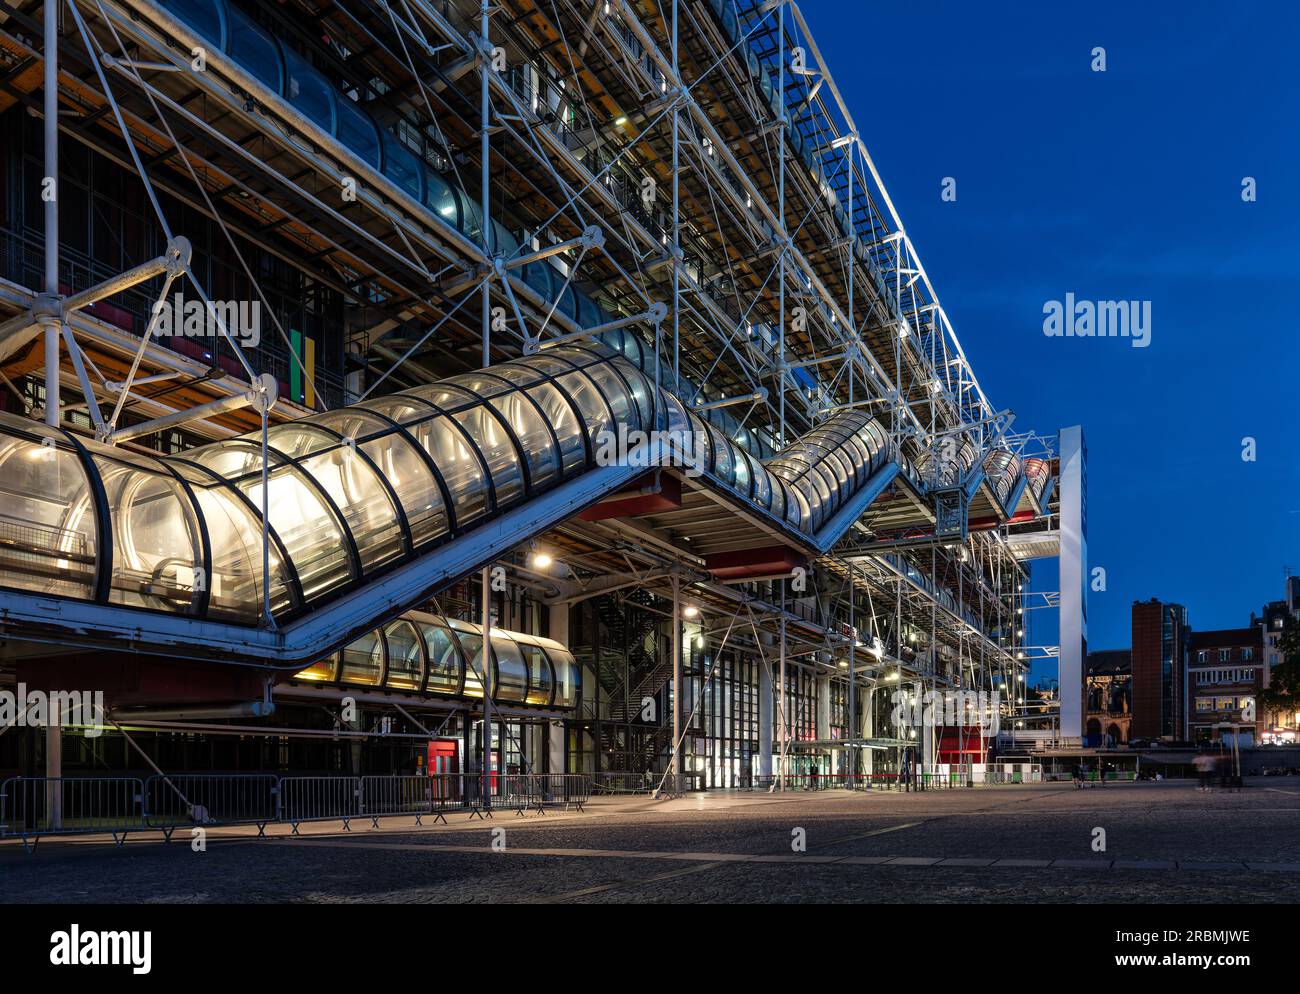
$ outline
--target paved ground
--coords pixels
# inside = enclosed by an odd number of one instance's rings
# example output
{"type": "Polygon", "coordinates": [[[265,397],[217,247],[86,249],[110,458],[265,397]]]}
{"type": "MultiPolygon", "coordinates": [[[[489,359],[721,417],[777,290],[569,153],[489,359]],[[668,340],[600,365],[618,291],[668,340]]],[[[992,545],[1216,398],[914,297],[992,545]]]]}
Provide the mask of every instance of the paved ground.
{"type": "Polygon", "coordinates": [[[457,812],[448,826],[413,828],[408,819],[357,823],[345,834],[336,823],[306,827],[298,839],[277,825],[270,839],[257,840],[244,830],[209,831],[206,852],[194,852],[182,832],[168,845],[153,835],[133,836],[121,849],[97,840],[43,840],[32,856],[15,843],[0,844],[1,900],[12,902],[630,902],[907,902],[1127,903],[1190,902],[1291,904],[1300,901],[1300,778],[1259,778],[1244,791],[1200,793],[1188,782],[1122,784],[1077,790],[1069,785],[1024,785],[922,793],[714,794],[658,802],[643,798],[596,801],[585,814],[505,815],[484,823],[457,812]],[[1104,830],[1105,852],[1093,851],[1097,828],[1104,830]]]}

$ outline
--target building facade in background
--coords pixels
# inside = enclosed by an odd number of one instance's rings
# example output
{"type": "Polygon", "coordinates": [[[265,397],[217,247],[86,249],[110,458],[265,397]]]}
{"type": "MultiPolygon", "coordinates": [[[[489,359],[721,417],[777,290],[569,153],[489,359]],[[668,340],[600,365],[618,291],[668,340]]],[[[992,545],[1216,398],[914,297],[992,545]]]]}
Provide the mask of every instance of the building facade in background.
{"type": "Polygon", "coordinates": [[[1130,649],[1094,651],[1088,655],[1087,674],[1085,739],[1088,746],[1111,747],[1129,742],[1133,715],[1132,702],[1132,662],[1130,649]]]}
{"type": "Polygon", "coordinates": [[[1195,742],[1218,741],[1228,735],[1241,734],[1239,745],[1247,747],[1257,742],[1265,725],[1264,716],[1258,705],[1264,686],[1265,669],[1261,625],[1243,628],[1191,633],[1187,667],[1184,739],[1195,742]]]}
{"type": "Polygon", "coordinates": [[[1162,602],[1154,598],[1148,601],[1134,603],[1132,609],[1132,678],[1133,716],[1131,734],[1133,738],[1178,738],[1183,730],[1183,685],[1189,636],[1186,608],[1182,605],[1162,602]]]}

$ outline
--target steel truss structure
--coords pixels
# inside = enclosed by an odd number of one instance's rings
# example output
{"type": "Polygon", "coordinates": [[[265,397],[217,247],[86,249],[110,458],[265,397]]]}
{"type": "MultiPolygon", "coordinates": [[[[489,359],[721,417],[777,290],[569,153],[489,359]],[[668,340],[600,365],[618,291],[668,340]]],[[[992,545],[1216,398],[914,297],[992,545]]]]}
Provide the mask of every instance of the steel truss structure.
{"type": "MultiPolygon", "coordinates": [[[[675,471],[620,475],[616,489],[583,492],[581,514],[540,513],[512,518],[523,545],[484,547],[441,573],[441,584],[483,569],[482,622],[487,625],[489,567],[549,610],[551,636],[564,643],[581,604],[598,604],[621,641],[622,664],[606,667],[597,645],[572,730],[567,766],[699,777],[710,787],[790,773],[811,758],[850,774],[936,763],[951,751],[934,728],[902,730],[888,720],[897,689],[1001,692],[1007,718],[1017,714],[1032,650],[1024,629],[1029,558],[1055,554],[1055,438],[1011,431],[1014,415],[989,401],[869,153],[865,139],[799,4],[785,0],[296,0],[271,6],[228,0],[75,0],[22,3],[0,2],[0,112],[19,105],[46,119],[47,174],[59,179],[57,141],[81,146],[143,179],[156,251],[111,274],[59,262],[56,212],[47,221],[46,281],[37,289],[12,265],[0,285],[0,363],[11,386],[43,371],[46,420],[137,451],[181,424],[195,441],[261,434],[261,498],[268,494],[267,438],[277,424],[575,344],[619,354],[752,465],[778,466],[795,444],[859,411],[881,430],[896,475],[880,480],[826,547],[797,542],[675,471]],[[190,286],[210,312],[218,296],[176,216],[210,226],[205,251],[232,254],[243,287],[272,319],[261,350],[245,350],[222,322],[202,357],[159,345],[152,316],[176,285],[190,286]],[[696,750],[712,682],[721,663],[745,660],[760,716],[756,755],[701,757],[696,750]],[[292,344],[292,317],[262,285],[270,272],[288,271],[334,305],[318,333],[313,363],[292,344]],[[144,317],[143,334],[126,331],[94,305],[113,302],[144,317]],[[816,715],[805,729],[795,714],[802,696],[816,715]],[[665,705],[657,720],[639,714],[643,700],[665,705]],[[555,561],[537,568],[537,548],[555,561]]],[[[272,515],[261,505],[266,644],[277,638],[270,592],[272,515]]],[[[407,608],[391,599],[388,617],[355,618],[352,635],[407,608]]],[[[275,693],[320,692],[293,679],[275,693]]],[[[983,758],[986,739],[954,755],[983,758]]]]}

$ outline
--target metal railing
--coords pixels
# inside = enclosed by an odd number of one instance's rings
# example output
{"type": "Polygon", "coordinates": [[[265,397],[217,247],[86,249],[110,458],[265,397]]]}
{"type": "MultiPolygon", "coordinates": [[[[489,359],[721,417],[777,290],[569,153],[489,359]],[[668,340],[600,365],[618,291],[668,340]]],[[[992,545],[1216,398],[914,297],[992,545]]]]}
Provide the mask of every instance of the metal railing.
{"type": "Polygon", "coordinates": [[[123,844],[128,833],[144,829],[143,782],[138,777],[16,777],[4,781],[0,788],[0,836],[20,836],[26,849],[32,851],[42,835],[98,834],[110,833],[118,846],[123,844]]]}
{"type": "Polygon", "coordinates": [[[248,823],[257,825],[260,835],[264,835],[265,825],[278,819],[280,778],[272,774],[217,775],[205,774],[183,774],[168,776],[154,775],[144,781],[144,818],[149,828],[160,830],[168,837],[177,828],[185,825],[198,826],[228,825],[248,823]]]}
{"type": "Polygon", "coordinates": [[[494,811],[545,812],[549,806],[582,812],[593,791],[593,776],[588,774],[495,774],[467,774],[344,776],[280,776],[273,774],[189,774],[134,777],[11,778],[0,783],[0,837],[20,837],[30,852],[42,836],[109,833],[120,846],[130,831],[159,831],[169,842],[176,828],[255,825],[261,838],[270,823],[288,824],[295,836],[304,822],[339,821],[346,832],[355,818],[370,817],[373,828],[385,817],[412,816],[419,827],[427,815],[445,824],[448,812],[465,811],[473,818],[491,818],[494,811]]]}
{"type": "Polygon", "coordinates": [[[280,808],[278,820],[289,823],[293,834],[297,836],[299,824],[311,821],[341,821],[345,831],[350,831],[350,821],[361,814],[361,778],[345,776],[296,776],[279,778],[280,808]]]}

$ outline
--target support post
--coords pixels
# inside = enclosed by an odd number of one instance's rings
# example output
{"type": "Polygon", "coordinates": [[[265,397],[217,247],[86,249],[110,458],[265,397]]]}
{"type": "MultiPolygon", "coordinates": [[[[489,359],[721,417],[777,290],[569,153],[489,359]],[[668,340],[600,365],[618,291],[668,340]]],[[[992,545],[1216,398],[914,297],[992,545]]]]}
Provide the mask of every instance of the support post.
{"type": "Polygon", "coordinates": [[[764,632],[760,637],[758,649],[762,653],[758,670],[759,704],[759,728],[758,732],[759,764],[758,775],[761,779],[770,780],[773,774],[773,690],[770,660],[773,638],[764,632]]]}
{"type": "MultiPolygon", "coordinates": [[[[580,772],[576,765],[571,770],[566,747],[567,736],[565,724],[561,721],[554,721],[547,726],[548,758],[548,772],[555,773],[580,772]]],[[[569,631],[570,609],[569,604],[554,604],[549,607],[548,628],[548,637],[568,647],[569,643],[569,631]]]]}
{"type": "Polygon", "coordinates": [[[493,739],[493,731],[491,711],[492,683],[492,660],[490,639],[491,623],[491,610],[490,567],[484,566],[481,575],[482,670],[483,708],[483,719],[482,800],[485,808],[491,807],[493,739]]]}
{"type": "MultiPolygon", "coordinates": [[[[59,247],[58,202],[59,194],[58,133],[58,4],[55,0],[44,0],[44,164],[46,181],[52,181],[52,189],[44,204],[45,242],[45,259],[44,290],[51,300],[59,295],[59,247]]],[[[59,371],[61,320],[44,321],[45,369],[45,424],[56,427],[60,421],[60,390],[59,371]]]]}
{"type": "Polygon", "coordinates": [[[682,759],[681,737],[682,733],[682,702],[683,674],[681,650],[682,631],[681,626],[680,579],[674,575],[672,582],[673,605],[671,638],[672,643],[673,701],[672,715],[673,737],[672,770],[674,781],[674,794],[680,796],[683,792],[682,759]]]}

